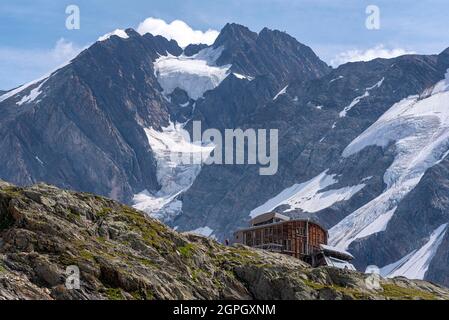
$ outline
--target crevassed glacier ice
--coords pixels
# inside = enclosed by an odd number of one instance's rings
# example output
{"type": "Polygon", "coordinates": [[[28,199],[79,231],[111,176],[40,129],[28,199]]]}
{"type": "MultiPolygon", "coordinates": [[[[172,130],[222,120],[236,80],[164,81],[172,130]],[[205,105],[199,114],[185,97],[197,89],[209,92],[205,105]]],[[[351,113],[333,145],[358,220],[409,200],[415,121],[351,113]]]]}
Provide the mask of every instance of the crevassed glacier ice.
{"type": "Polygon", "coordinates": [[[158,192],[154,193],[145,190],[134,196],[134,207],[147,213],[151,216],[167,223],[182,211],[182,202],[176,197],[191,186],[201,169],[201,163],[192,161],[190,165],[185,159],[203,159],[207,158],[214,148],[211,145],[205,146],[190,141],[189,133],[184,129],[182,124],[169,123],[171,124],[160,132],[152,128],[145,128],[149,143],[154,153],[157,163],[157,178],[161,188],[158,192]]]}
{"type": "Polygon", "coordinates": [[[183,89],[192,99],[196,100],[201,97],[207,91],[215,88],[229,75],[230,65],[222,66],[217,66],[215,62],[221,55],[223,48],[214,48],[210,47],[202,50],[196,55],[189,57],[182,55],[178,57],[170,55],[160,57],[154,62],[155,69],[155,73],[159,83],[163,89],[166,96],[171,93],[177,88],[183,89]]]}
{"type": "Polygon", "coordinates": [[[438,163],[443,157],[447,156],[449,148],[449,94],[448,77],[434,87],[431,95],[426,98],[419,96],[412,96],[395,104],[370,127],[352,142],[343,152],[343,156],[347,157],[358,152],[371,145],[386,146],[390,143],[395,143],[396,149],[395,159],[384,175],[384,180],[387,186],[386,190],[380,195],[342,220],[330,230],[330,243],[335,246],[346,249],[353,241],[384,230],[393,215],[398,203],[419,183],[426,170],[438,163]],[[371,225],[375,223],[375,228],[371,225]]]}

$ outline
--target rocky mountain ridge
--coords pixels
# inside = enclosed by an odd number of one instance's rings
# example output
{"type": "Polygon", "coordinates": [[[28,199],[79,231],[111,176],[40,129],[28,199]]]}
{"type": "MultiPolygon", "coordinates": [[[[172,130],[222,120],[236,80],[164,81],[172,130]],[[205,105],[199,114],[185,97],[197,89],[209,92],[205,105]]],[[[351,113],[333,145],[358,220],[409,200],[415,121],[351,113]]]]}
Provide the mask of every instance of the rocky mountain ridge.
{"type": "Polygon", "coordinates": [[[285,256],[239,246],[225,247],[210,239],[189,234],[176,233],[155,220],[147,217],[143,213],[114,201],[89,194],[66,191],[44,184],[21,188],[0,181],[0,299],[93,299],[97,300],[150,299],[327,299],[449,299],[449,290],[423,281],[413,281],[402,278],[382,280],[374,290],[366,280],[370,275],[330,268],[313,269],[299,260],[285,256]],[[77,266],[80,271],[80,288],[72,290],[65,285],[67,279],[66,268],[77,266]]]}

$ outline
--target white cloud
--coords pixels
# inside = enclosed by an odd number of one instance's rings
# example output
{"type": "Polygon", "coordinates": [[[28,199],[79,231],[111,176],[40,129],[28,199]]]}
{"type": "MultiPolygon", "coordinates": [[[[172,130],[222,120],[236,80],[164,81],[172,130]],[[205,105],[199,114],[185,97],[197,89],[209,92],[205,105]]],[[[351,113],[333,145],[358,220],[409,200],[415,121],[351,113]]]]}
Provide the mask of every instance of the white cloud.
{"type": "Polygon", "coordinates": [[[60,66],[74,58],[83,49],[61,37],[56,43],[53,48],[47,49],[23,49],[4,47],[0,47],[0,69],[3,75],[9,75],[0,78],[0,89],[10,89],[37,78],[60,66]]]}
{"type": "Polygon", "coordinates": [[[50,53],[53,57],[55,62],[62,64],[67,62],[77,56],[82,49],[74,44],[75,43],[67,41],[63,38],[62,38],[57,41],[57,42],[55,46],[50,52],[50,53]]]}
{"type": "Polygon", "coordinates": [[[332,66],[336,67],[340,65],[348,62],[365,61],[369,61],[378,58],[385,58],[387,59],[396,57],[407,54],[412,54],[417,53],[400,48],[396,48],[392,49],[385,48],[382,44],[366,50],[350,50],[343,52],[339,54],[330,62],[332,66]]]}
{"type": "Polygon", "coordinates": [[[129,37],[125,30],[119,29],[117,29],[112,32],[106,34],[98,38],[98,41],[104,41],[108,39],[112,36],[114,35],[124,39],[130,38],[129,37]]]}
{"type": "Polygon", "coordinates": [[[203,43],[209,45],[213,44],[219,33],[218,31],[210,29],[204,32],[199,30],[194,30],[184,22],[180,20],[176,20],[168,24],[163,20],[150,17],[138,25],[137,31],[141,34],[150,33],[154,35],[160,35],[170,40],[175,39],[181,47],[185,47],[190,44],[196,44],[203,43]]]}

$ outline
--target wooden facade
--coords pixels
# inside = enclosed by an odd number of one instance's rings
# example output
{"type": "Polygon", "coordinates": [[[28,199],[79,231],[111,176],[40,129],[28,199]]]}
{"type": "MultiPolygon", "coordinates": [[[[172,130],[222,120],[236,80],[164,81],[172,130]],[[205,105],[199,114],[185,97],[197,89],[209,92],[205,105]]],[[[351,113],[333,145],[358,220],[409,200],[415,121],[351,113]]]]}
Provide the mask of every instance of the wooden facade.
{"type": "Polygon", "coordinates": [[[327,230],[315,223],[307,220],[285,220],[277,218],[279,215],[273,213],[266,216],[266,222],[263,221],[257,224],[253,224],[251,228],[240,230],[235,233],[235,241],[248,246],[277,252],[290,255],[299,259],[303,259],[307,256],[316,254],[321,251],[320,244],[327,244],[328,236],[327,230]]]}

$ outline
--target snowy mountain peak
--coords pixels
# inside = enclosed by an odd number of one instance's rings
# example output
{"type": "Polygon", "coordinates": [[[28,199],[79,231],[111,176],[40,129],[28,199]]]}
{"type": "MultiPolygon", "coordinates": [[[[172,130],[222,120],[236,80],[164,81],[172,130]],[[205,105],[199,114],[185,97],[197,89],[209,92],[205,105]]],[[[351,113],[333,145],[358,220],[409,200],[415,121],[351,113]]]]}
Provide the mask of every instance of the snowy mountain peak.
{"type": "Polygon", "coordinates": [[[113,31],[102,36],[98,38],[98,41],[103,41],[107,40],[113,36],[115,36],[119,37],[123,39],[128,39],[129,37],[129,36],[125,30],[119,29],[117,29],[113,31]]]}

